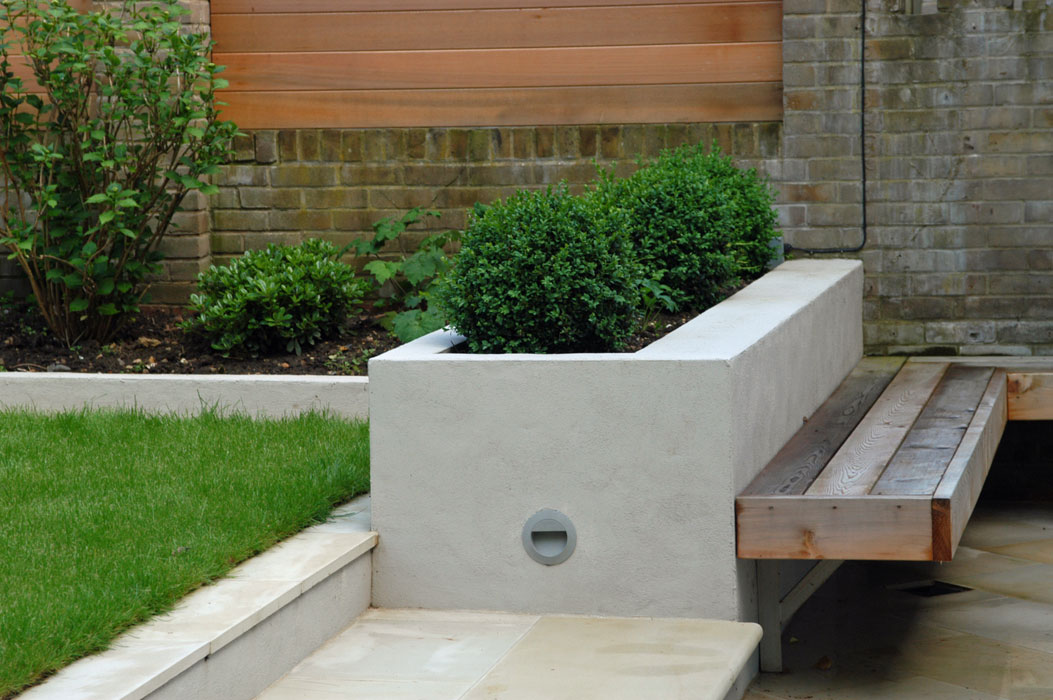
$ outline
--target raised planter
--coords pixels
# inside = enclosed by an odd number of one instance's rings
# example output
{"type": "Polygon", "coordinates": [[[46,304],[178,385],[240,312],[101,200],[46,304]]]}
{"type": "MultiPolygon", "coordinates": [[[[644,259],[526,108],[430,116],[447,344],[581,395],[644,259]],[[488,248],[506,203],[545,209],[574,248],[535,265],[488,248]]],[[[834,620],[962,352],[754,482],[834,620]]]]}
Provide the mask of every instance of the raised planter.
{"type": "Polygon", "coordinates": [[[181,414],[196,414],[206,407],[242,411],[253,416],[279,417],[311,410],[326,410],[344,418],[366,418],[368,414],[368,380],[364,377],[241,375],[204,376],[200,375],[126,375],[67,373],[26,373],[0,372],[0,408],[23,407],[49,412],[89,407],[132,407],[151,412],[173,412],[181,414]]]}
{"type": "Polygon", "coordinates": [[[370,396],[373,527],[381,535],[374,559],[373,605],[381,607],[421,607],[638,616],[675,616],[755,620],[755,566],[735,558],[734,498],[861,358],[862,265],[852,260],[790,261],[664,338],[633,354],[473,355],[447,352],[460,338],[451,332],[437,332],[370,360],[370,396]],[[576,533],[576,551],[562,563],[548,566],[527,555],[523,538],[524,523],[542,509],[555,509],[568,516],[576,533]]]}

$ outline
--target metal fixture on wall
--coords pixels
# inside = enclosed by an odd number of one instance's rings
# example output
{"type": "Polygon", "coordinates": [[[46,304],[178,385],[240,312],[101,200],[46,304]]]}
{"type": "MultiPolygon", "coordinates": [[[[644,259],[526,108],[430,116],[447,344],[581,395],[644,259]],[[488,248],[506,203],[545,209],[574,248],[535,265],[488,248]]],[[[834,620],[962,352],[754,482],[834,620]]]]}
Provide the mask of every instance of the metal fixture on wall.
{"type": "Polygon", "coordinates": [[[537,562],[550,566],[559,564],[567,560],[573,553],[576,546],[576,529],[568,517],[559,511],[551,509],[543,509],[529,518],[524,526],[522,533],[522,543],[528,555],[537,562]]]}

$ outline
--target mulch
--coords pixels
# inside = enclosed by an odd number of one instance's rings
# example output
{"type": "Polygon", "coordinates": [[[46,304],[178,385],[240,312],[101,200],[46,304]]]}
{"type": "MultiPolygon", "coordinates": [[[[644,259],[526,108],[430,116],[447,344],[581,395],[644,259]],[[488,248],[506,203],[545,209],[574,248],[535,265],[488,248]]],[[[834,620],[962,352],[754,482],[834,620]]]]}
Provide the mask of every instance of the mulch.
{"type": "MultiPolygon", "coordinates": [[[[368,359],[400,345],[399,341],[380,325],[378,316],[362,315],[350,319],[338,337],[304,349],[304,354],[284,353],[261,357],[225,358],[204,343],[184,333],[179,325],[183,318],[181,309],[147,308],[121,331],[112,343],[101,345],[93,341],[86,341],[70,349],[52,335],[39,315],[30,308],[0,307],[0,371],[40,372],[57,371],[108,373],[181,374],[366,375],[368,359]]],[[[659,316],[649,327],[632,339],[627,352],[638,350],[692,318],[694,313],[659,316]]]]}

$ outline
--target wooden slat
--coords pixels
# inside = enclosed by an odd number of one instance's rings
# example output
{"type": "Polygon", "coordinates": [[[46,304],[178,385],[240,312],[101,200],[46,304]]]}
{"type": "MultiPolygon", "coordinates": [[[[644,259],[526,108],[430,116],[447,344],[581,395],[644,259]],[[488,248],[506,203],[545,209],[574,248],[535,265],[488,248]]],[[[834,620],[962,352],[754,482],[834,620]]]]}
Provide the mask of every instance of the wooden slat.
{"type": "Polygon", "coordinates": [[[935,491],[975,414],[993,373],[994,368],[951,365],[901,446],[873,488],[872,493],[891,495],[931,495],[935,491]]]}
{"type": "Polygon", "coordinates": [[[1027,373],[1013,372],[1008,375],[1008,420],[1053,420],[1053,372],[1035,372],[1027,373]]]}
{"type": "Polygon", "coordinates": [[[777,82],[782,79],[781,47],[779,43],[741,43],[735,44],[570,48],[314,53],[214,53],[215,63],[228,67],[223,76],[229,81],[231,91],[252,91],[447,88],[530,87],[701,83],[777,82]]]}
{"type": "Polygon", "coordinates": [[[892,497],[872,495],[864,497],[743,496],[736,499],[737,525],[737,554],[739,558],[909,560],[930,561],[932,554],[931,530],[932,524],[930,499],[925,497],[892,497]]]}
{"type": "Polygon", "coordinates": [[[910,358],[910,364],[937,363],[950,363],[974,366],[986,366],[1004,369],[1008,372],[1031,373],[1046,373],[1053,372],[1053,356],[972,356],[968,357],[952,356],[919,356],[910,358]]]}
{"type": "Polygon", "coordinates": [[[946,369],[948,365],[907,363],[806,492],[809,495],[863,495],[869,492],[915,422],[946,369]]]}
{"type": "Polygon", "coordinates": [[[869,357],[862,359],[825,403],[821,405],[805,424],[786,444],[741,495],[777,494],[782,495],[803,494],[884,390],[905,362],[905,358],[869,357]]]}
{"type": "Polygon", "coordinates": [[[528,10],[460,10],[425,12],[381,12],[369,13],[213,15],[212,19],[213,36],[219,53],[403,50],[493,48],[611,46],[624,45],[721,43],[781,41],[781,4],[766,2],[753,5],[671,5],[604,7],[547,8],[528,10]]]}
{"type": "Polygon", "coordinates": [[[1007,385],[1005,372],[999,368],[993,374],[983,397],[953,459],[936,489],[933,499],[932,537],[933,543],[933,559],[937,561],[949,561],[953,556],[969,518],[976,504],[1007,421],[1007,385]]]}
{"type": "Polygon", "coordinates": [[[235,121],[242,129],[403,127],[422,126],[520,126],[568,124],[772,121],[782,117],[781,83],[692,85],[466,90],[409,90],[273,92],[222,92],[220,98],[230,104],[223,108],[223,117],[235,121]]]}
{"type": "MultiPolygon", "coordinates": [[[[752,4],[757,0],[533,0],[442,0],[294,0],[211,0],[211,15],[257,13],[316,13],[382,11],[471,9],[513,9],[549,7],[614,6],[673,4],[714,4],[723,5],[752,4]]],[[[77,0],[82,3],[90,0],[77,0]]]]}

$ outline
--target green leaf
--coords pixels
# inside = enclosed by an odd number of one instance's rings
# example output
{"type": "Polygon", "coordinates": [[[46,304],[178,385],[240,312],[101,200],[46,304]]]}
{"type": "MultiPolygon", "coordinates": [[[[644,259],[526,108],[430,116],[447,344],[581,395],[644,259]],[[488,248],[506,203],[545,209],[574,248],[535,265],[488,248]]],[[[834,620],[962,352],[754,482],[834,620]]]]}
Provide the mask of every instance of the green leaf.
{"type": "Polygon", "coordinates": [[[95,194],[85,200],[87,204],[96,204],[106,202],[108,201],[108,197],[104,194],[95,194]]]}
{"type": "Polygon", "coordinates": [[[101,213],[99,217],[100,224],[104,224],[108,223],[114,219],[116,215],[113,210],[108,210],[101,213]]]}
{"type": "Polygon", "coordinates": [[[69,307],[72,312],[79,312],[83,311],[87,309],[89,305],[89,300],[82,298],[77,298],[71,302],[69,307]]]}
{"type": "Polygon", "coordinates": [[[377,260],[364,265],[364,269],[374,276],[378,284],[383,284],[398,274],[401,267],[401,263],[377,260]]]}
{"type": "Polygon", "coordinates": [[[107,316],[115,315],[119,313],[117,307],[112,303],[107,303],[98,307],[97,311],[100,315],[107,316]]]}

